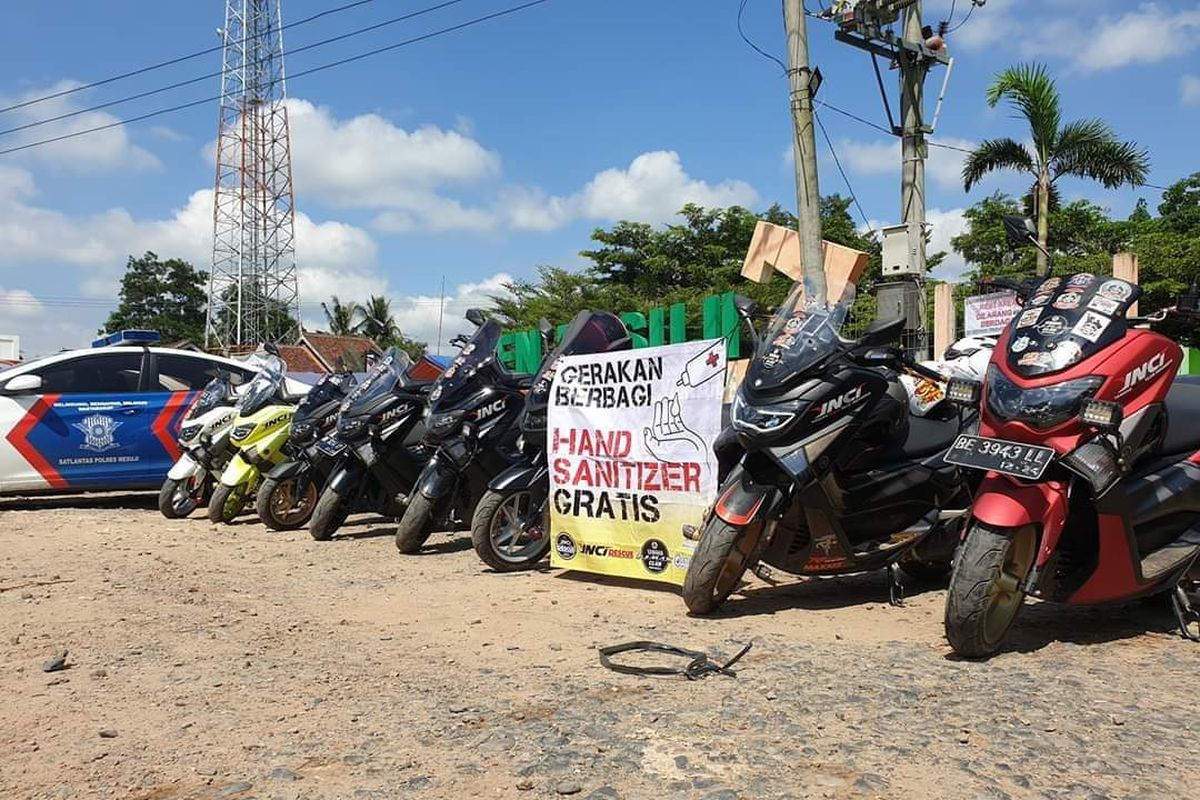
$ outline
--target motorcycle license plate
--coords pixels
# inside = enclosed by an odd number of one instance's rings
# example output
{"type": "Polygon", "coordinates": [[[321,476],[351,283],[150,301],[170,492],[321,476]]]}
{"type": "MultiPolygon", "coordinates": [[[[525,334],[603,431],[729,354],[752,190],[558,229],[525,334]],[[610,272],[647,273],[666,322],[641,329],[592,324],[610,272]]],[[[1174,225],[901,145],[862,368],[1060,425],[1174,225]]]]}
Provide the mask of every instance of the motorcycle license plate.
{"type": "Polygon", "coordinates": [[[944,456],[946,462],[965,467],[994,471],[1029,480],[1038,480],[1053,459],[1055,451],[1050,448],[965,434],[960,434],[944,456]]]}
{"type": "Polygon", "coordinates": [[[316,445],[317,450],[324,455],[330,457],[337,457],[346,450],[347,445],[339,439],[332,437],[327,437],[320,440],[316,445]]]}

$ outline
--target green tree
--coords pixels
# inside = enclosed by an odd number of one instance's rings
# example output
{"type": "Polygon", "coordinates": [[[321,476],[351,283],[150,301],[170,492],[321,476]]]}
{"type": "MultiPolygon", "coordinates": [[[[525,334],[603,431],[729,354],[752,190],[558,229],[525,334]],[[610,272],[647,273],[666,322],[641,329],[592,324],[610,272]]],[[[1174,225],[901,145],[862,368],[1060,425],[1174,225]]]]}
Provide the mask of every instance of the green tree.
{"type": "Polygon", "coordinates": [[[368,337],[381,347],[385,348],[395,346],[406,352],[414,359],[420,358],[427,350],[427,344],[411,339],[403,334],[396,321],[388,297],[372,295],[365,304],[357,305],[359,321],[354,329],[355,333],[368,337]]]}
{"type": "Polygon", "coordinates": [[[155,253],[148,251],[139,258],[129,256],[119,292],[119,305],[109,316],[101,333],[130,329],[146,329],[158,331],[166,342],[186,340],[202,343],[204,337],[207,273],[180,259],[161,260],[155,253]]]}
{"type": "Polygon", "coordinates": [[[361,307],[357,302],[342,303],[335,294],[331,299],[331,304],[321,303],[331,333],[338,335],[353,335],[361,312],[361,307]]]}
{"type": "MultiPolygon", "coordinates": [[[[1145,182],[1149,167],[1148,153],[1134,143],[1120,141],[1109,125],[1101,120],[1080,120],[1062,124],[1060,97],[1053,79],[1042,64],[1024,64],[1000,72],[987,92],[987,103],[993,107],[1005,99],[1028,124],[1032,149],[1011,138],[986,139],[966,158],[963,169],[964,189],[968,191],[985,176],[994,171],[1008,169],[1023,172],[1032,177],[1039,239],[1044,249],[1048,246],[1052,189],[1058,179],[1065,175],[1094,179],[1109,189],[1126,184],[1139,185],[1145,182]]],[[[1049,274],[1048,258],[1040,253],[1036,256],[1039,276],[1049,274]]]]}

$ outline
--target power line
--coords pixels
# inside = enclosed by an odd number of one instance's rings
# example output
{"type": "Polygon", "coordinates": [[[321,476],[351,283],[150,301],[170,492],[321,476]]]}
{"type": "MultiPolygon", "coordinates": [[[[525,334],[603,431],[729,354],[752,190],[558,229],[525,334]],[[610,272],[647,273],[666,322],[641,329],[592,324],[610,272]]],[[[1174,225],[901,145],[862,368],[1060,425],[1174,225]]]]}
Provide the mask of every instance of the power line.
{"type": "MultiPolygon", "coordinates": [[[[225,69],[216,71],[85,108],[72,111],[0,131],[0,136],[6,135],[108,108],[222,76],[225,69]]],[[[290,56],[367,33],[388,26],[415,18],[465,1],[463,0],[446,0],[444,2],[329,38],[288,50],[286,55],[290,56]]],[[[258,67],[270,60],[269,56],[257,62],[258,67]]]]}
{"type": "Polygon", "coordinates": [[[737,30],[740,37],[749,47],[764,58],[773,62],[779,66],[783,74],[787,75],[787,67],[780,59],[772,54],[767,52],[754,43],[745,33],[742,24],[743,16],[748,0],[741,0],[738,11],[737,18],[737,30]]]}
{"type": "Polygon", "coordinates": [[[850,181],[846,173],[841,164],[832,141],[818,114],[813,115],[821,131],[833,158],[836,166],[844,182],[852,200],[858,211],[867,229],[873,232],[873,228],[859,201],[850,181]]]}
{"type": "MultiPolygon", "coordinates": [[[[0,108],[0,114],[115,82],[220,51],[225,45],[221,44],[109,77],[0,108]]],[[[372,0],[357,0],[346,4],[319,12],[310,16],[281,26],[280,31],[303,25],[324,17],[351,9],[374,1],[372,0]]],[[[240,43],[244,43],[248,40],[243,38],[240,43]]]]}
{"type": "MultiPolygon", "coordinates": [[[[547,3],[552,0],[531,0],[525,3],[390,45],[378,48],[291,74],[287,80],[292,80],[431,39],[547,3]]],[[[222,100],[221,94],[188,102],[105,124],[0,150],[1,156],[126,125],[159,116],[222,100]]]]}
{"type": "Polygon", "coordinates": [[[971,6],[963,20],[953,27],[946,31],[947,35],[956,31],[961,28],[970,20],[977,5],[975,2],[971,2],[971,6]]]}
{"type": "Polygon", "coordinates": [[[826,108],[839,114],[859,122],[889,135],[895,135],[894,132],[878,124],[821,100],[815,100],[815,103],[821,107],[826,108]]]}

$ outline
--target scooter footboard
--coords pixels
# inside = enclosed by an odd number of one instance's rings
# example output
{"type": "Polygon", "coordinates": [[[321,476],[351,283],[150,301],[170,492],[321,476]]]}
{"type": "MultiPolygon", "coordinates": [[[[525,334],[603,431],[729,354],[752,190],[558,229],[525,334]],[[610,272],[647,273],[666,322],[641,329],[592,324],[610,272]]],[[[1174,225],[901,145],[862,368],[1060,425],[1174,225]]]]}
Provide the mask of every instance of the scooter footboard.
{"type": "Polygon", "coordinates": [[[977,491],[971,511],[972,519],[990,527],[1000,529],[1013,529],[1034,525],[1040,529],[1041,537],[1036,566],[1040,568],[1046,564],[1055,551],[1067,518],[1067,481],[1047,481],[1030,484],[1019,483],[1001,475],[989,474],[982,481],[977,491]]]}

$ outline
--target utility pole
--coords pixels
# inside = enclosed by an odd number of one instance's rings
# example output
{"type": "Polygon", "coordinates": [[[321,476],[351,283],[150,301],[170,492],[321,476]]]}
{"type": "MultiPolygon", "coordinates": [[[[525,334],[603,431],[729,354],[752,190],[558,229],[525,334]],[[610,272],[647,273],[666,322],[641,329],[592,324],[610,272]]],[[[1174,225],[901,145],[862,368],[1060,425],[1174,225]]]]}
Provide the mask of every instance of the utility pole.
{"type": "Polygon", "coordinates": [[[919,0],[905,9],[902,42],[912,47],[900,49],[899,65],[901,76],[901,92],[900,96],[902,136],[901,223],[906,224],[912,272],[920,279],[925,275],[926,261],[925,220],[926,213],[925,188],[925,162],[927,155],[923,114],[923,89],[929,63],[919,54],[925,38],[922,32],[921,5],[919,0]]]}
{"type": "Polygon", "coordinates": [[[803,0],[784,0],[785,24],[787,34],[790,102],[794,130],[793,149],[796,176],[798,228],[806,301],[822,306],[827,302],[826,280],[823,257],[820,212],[820,198],[813,113],[814,73],[810,68],[803,0]]]}

